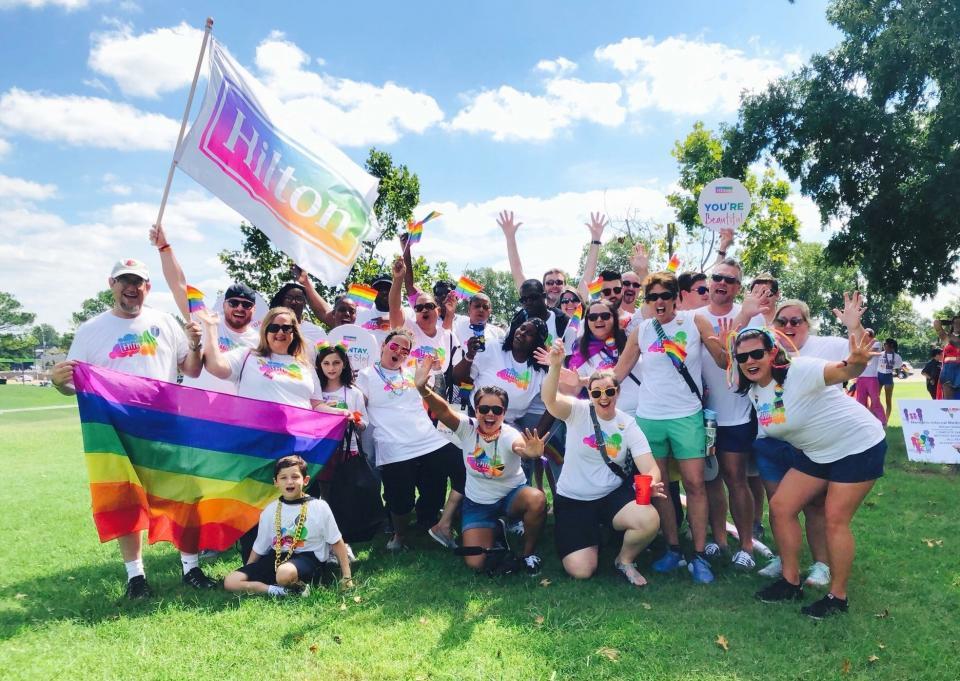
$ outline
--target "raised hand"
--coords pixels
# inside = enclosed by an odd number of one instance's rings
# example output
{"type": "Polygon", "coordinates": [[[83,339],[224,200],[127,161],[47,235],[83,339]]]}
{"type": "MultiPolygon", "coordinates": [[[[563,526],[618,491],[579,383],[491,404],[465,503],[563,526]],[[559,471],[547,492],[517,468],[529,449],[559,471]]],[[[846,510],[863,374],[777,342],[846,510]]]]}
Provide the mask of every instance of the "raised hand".
{"type": "Polygon", "coordinates": [[[851,293],[844,292],[843,296],[844,300],[843,310],[836,308],[832,309],[835,316],[847,329],[856,328],[861,324],[861,318],[867,308],[862,295],[858,290],[851,293]]]}
{"type": "Polygon", "coordinates": [[[392,276],[395,281],[402,281],[406,273],[406,267],[401,257],[397,257],[394,261],[392,267],[392,276]]]}
{"type": "Polygon", "coordinates": [[[581,386],[580,381],[580,377],[578,373],[567,368],[561,368],[559,381],[562,386],[572,389],[579,390],[581,386]]]}
{"type": "Polygon", "coordinates": [[[161,225],[153,225],[150,230],[149,236],[150,242],[154,247],[161,248],[169,244],[168,243],[164,231],[161,225]]]}
{"type": "Polygon", "coordinates": [[[445,309],[446,315],[455,315],[460,298],[452,291],[450,291],[442,303],[445,309]]]}
{"type": "Polygon", "coordinates": [[[743,301],[741,307],[742,312],[752,317],[769,309],[771,300],[771,295],[769,287],[765,285],[758,285],[744,295],[743,301]]]}
{"type": "Polygon", "coordinates": [[[520,222],[515,222],[513,212],[504,210],[499,214],[497,222],[506,237],[515,237],[517,230],[523,224],[520,222]]]}
{"type": "Polygon", "coordinates": [[[848,340],[850,350],[847,360],[850,364],[864,365],[868,364],[871,358],[883,354],[879,351],[872,350],[875,340],[866,333],[860,335],[859,340],[855,335],[851,335],[848,340]]]}
{"type": "Polygon", "coordinates": [[[539,364],[546,366],[549,362],[549,350],[543,347],[539,347],[534,349],[533,354],[534,358],[537,362],[539,364]]]}
{"type": "Polygon", "coordinates": [[[418,359],[416,370],[414,376],[414,382],[418,390],[422,390],[427,384],[429,380],[436,361],[434,357],[426,355],[418,359]]]}
{"type": "Polygon", "coordinates": [[[522,434],[524,442],[524,453],[527,457],[534,458],[542,456],[545,450],[545,444],[549,436],[549,432],[540,437],[537,429],[525,429],[522,434]]]}
{"type": "Polygon", "coordinates": [[[192,313],[192,315],[202,322],[205,326],[212,327],[218,326],[220,320],[218,314],[209,310],[209,309],[204,308],[192,313]]]}
{"type": "Polygon", "coordinates": [[[709,340],[716,340],[725,350],[730,336],[739,330],[739,326],[735,324],[733,319],[728,317],[724,317],[717,320],[717,334],[709,337],[709,340]]]}
{"type": "Polygon", "coordinates": [[[634,245],[632,253],[629,260],[631,267],[635,273],[640,273],[647,272],[649,267],[649,258],[644,245],[638,242],[634,245]]]}
{"type": "Polygon", "coordinates": [[[297,274],[295,281],[306,288],[313,288],[313,285],[310,279],[309,275],[301,266],[295,265],[295,270],[294,270],[297,274]]]}
{"type": "Polygon", "coordinates": [[[605,228],[609,223],[608,219],[600,212],[590,214],[590,223],[585,223],[589,230],[593,241],[600,241],[605,228]]]}
{"type": "Polygon", "coordinates": [[[562,364],[565,357],[565,348],[562,340],[557,339],[550,348],[547,358],[549,367],[562,367],[562,364]]]}
{"type": "Polygon", "coordinates": [[[722,228],[720,231],[720,239],[719,250],[727,252],[734,242],[734,230],[731,228],[722,228]]]}
{"type": "Polygon", "coordinates": [[[184,325],[184,330],[187,336],[189,344],[192,346],[197,346],[201,344],[202,332],[201,325],[195,321],[189,321],[184,325]]]}

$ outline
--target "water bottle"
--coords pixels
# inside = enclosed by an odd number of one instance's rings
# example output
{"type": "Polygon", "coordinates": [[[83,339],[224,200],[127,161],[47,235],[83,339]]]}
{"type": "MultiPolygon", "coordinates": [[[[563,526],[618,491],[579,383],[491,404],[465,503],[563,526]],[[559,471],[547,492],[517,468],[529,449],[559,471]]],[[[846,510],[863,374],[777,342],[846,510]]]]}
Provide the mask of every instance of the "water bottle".
{"type": "Polygon", "coordinates": [[[716,411],[709,409],[704,409],[703,414],[705,430],[705,456],[709,457],[715,454],[716,432],[717,428],[716,411]]]}

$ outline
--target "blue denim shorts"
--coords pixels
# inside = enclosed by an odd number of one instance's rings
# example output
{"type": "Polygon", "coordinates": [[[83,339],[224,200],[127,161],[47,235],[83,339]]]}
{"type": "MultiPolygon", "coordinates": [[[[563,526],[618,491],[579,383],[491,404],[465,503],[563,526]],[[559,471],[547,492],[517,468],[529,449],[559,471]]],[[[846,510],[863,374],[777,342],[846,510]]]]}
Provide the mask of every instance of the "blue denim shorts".
{"type": "Polygon", "coordinates": [[[878,372],[877,377],[878,382],[880,386],[893,385],[894,381],[893,373],[888,373],[878,372]]]}
{"type": "Polygon", "coordinates": [[[473,501],[468,497],[464,497],[461,508],[462,522],[462,531],[480,528],[496,528],[499,517],[509,516],[509,510],[515,497],[526,485],[519,485],[498,501],[491,504],[480,504],[473,501]]]}
{"type": "Polygon", "coordinates": [[[887,445],[886,440],[882,440],[873,446],[859,453],[852,454],[833,462],[825,464],[814,462],[802,453],[793,467],[805,474],[832,482],[845,483],[854,483],[870,481],[883,476],[885,456],[887,445]]]}
{"type": "Polygon", "coordinates": [[[784,441],[766,437],[756,439],[753,444],[753,449],[756,459],[756,464],[760,478],[765,481],[779,483],[790,468],[796,467],[796,461],[803,456],[803,452],[784,441]]]}

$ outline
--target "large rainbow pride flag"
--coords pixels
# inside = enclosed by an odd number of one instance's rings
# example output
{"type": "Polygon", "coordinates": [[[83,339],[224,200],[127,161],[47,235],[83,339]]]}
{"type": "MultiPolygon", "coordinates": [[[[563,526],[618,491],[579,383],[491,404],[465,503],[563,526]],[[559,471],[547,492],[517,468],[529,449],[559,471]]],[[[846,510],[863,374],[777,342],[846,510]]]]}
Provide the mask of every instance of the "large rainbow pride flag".
{"type": "Polygon", "coordinates": [[[344,435],[347,421],[341,417],[288,406],[197,389],[130,375],[78,362],[74,371],[95,523],[102,543],[146,528],[149,542],[169,541],[182,551],[194,553],[204,549],[225,550],[258,522],[261,509],[278,494],[272,479],[273,462],[282,456],[295,453],[306,459],[311,477],[323,469],[344,435]]]}

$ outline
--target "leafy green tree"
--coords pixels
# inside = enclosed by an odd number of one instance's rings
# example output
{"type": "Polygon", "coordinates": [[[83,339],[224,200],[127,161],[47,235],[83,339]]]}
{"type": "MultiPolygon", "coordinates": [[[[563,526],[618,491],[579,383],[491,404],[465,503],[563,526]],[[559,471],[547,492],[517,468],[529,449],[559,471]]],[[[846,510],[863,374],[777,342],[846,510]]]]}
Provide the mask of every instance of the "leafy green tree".
{"type": "Polygon", "coordinates": [[[33,322],[35,318],[35,314],[24,311],[20,302],[11,294],[4,292],[0,292],[0,333],[5,333],[10,332],[25,326],[33,322]]]}
{"type": "MultiPolygon", "coordinates": [[[[395,165],[389,153],[372,148],[365,163],[366,171],[380,179],[378,198],[374,205],[374,211],[381,229],[380,234],[374,239],[364,243],[357,261],[347,277],[347,282],[365,282],[389,270],[388,263],[374,252],[380,243],[396,238],[402,231],[419,201],[419,178],[404,165],[395,165]]],[[[218,256],[233,280],[245,283],[265,295],[270,295],[291,279],[290,272],[293,263],[288,256],[274,247],[266,235],[254,226],[244,223],[240,227],[244,239],[239,250],[223,250],[218,256]]],[[[343,287],[329,286],[314,278],[314,283],[321,295],[330,300],[343,291],[343,287]]]]}
{"type": "Polygon", "coordinates": [[[84,300],[81,304],[81,310],[71,315],[72,324],[74,328],[91,318],[103,312],[112,308],[114,304],[114,298],[110,288],[99,292],[93,297],[84,300]]]}
{"type": "MultiPolygon", "coordinates": [[[[486,267],[475,269],[468,269],[462,274],[483,285],[483,292],[491,298],[493,323],[506,327],[519,305],[518,294],[512,276],[509,271],[499,271],[486,267]]],[[[465,304],[461,303],[460,312],[465,314],[465,304]]]]}
{"type": "Polygon", "coordinates": [[[865,324],[874,328],[878,339],[893,338],[898,341],[900,355],[912,361],[926,360],[930,346],[937,340],[930,320],[924,318],[914,307],[910,298],[902,294],[888,301],[884,300],[878,305],[869,307],[866,315],[865,324]]]}
{"type": "Polygon", "coordinates": [[[857,265],[876,293],[933,295],[941,283],[953,282],[960,253],[960,183],[960,39],[960,3],[940,0],[832,0],[826,18],[843,34],[840,43],[826,54],[815,55],[800,71],[770,84],[764,92],[744,97],[736,125],[724,133],[727,144],[723,165],[728,174],[740,174],[756,159],[769,152],[819,207],[823,221],[836,217],[844,226],[830,241],[826,252],[831,263],[857,265]]]}
{"type": "MultiPolygon", "coordinates": [[[[757,272],[771,269],[775,263],[785,263],[790,245],[798,240],[800,223],[787,199],[790,193],[790,184],[777,176],[770,167],[758,174],[743,168],[738,174],[752,197],[752,207],[746,221],[737,231],[738,256],[746,272],[757,272]]],[[[724,141],[698,121],[686,138],[675,143],[672,153],[678,164],[680,190],[668,195],[667,200],[677,213],[678,223],[685,228],[687,235],[709,245],[704,249],[699,269],[703,269],[708,263],[718,233],[703,227],[699,220],[697,199],[704,186],[711,181],[724,175],[723,169],[724,141]]]]}
{"type": "Polygon", "coordinates": [[[49,324],[44,323],[32,327],[29,334],[37,346],[49,348],[61,347],[62,338],[55,328],[49,324]]]}
{"type": "Polygon", "coordinates": [[[858,289],[858,274],[857,269],[849,266],[837,266],[827,262],[822,245],[817,243],[801,242],[791,248],[785,264],[776,263],[771,268],[773,275],[778,277],[783,299],[794,298],[806,302],[810,308],[811,316],[821,335],[843,334],[842,328],[831,311],[835,308],[842,308],[844,292],[858,289]]]}

